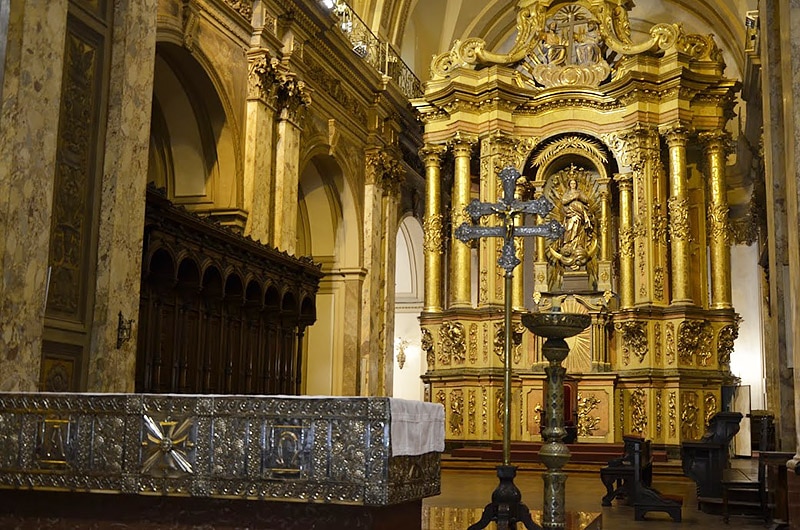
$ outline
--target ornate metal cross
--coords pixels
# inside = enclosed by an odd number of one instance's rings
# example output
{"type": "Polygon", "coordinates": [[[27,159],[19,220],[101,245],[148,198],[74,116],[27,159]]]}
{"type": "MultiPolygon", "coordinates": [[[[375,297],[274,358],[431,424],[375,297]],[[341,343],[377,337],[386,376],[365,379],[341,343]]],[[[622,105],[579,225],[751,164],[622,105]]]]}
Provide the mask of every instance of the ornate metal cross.
{"type": "Polygon", "coordinates": [[[521,522],[530,530],[542,528],[533,522],[529,510],[521,501],[521,494],[512,481],[517,469],[510,464],[511,338],[511,297],[513,270],[520,262],[516,255],[515,237],[545,237],[553,240],[563,235],[564,229],[555,219],[537,226],[516,226],[515,219],[525,213],[546,216],[553,208],[553,204],[543,197],[530,201],[520,201],[515,198],[516,183],[521,174],[513,167],[509,166],[499,172],[504,194],[498,203],[483,203],[474,199],[465,209],[473,223],[464,223],[455,230],[455,237],[464,242],[485,237],[502,237],[504,241],[498,265],[505,270],[504,355],[503,465],[497,468],[500,483],[492,496],[492,501],[484,510],[482,519],[467,529],[476,530],[484,528],[494,520],[499,528],[516,528],[516,522],[521,522]],[[481,217],[497,214],[504,223],[498,226],[478,226],[481,217]]]}

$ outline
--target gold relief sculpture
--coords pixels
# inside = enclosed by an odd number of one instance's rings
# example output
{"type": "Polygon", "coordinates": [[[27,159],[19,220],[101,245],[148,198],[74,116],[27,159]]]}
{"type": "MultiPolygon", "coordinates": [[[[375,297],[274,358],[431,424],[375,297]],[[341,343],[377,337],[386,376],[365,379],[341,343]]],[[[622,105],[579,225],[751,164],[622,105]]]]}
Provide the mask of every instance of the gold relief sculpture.
{"type": "Polygon", "coordinates": [[[633,257],[634,251],[634,244],[636,232],[634,227],[629,227],[625,228],[621,228],[619,232],[619,253],[621,257],[633,257]]]}
{"type": "Polygon", "coordinates": [[[481,387],[482,395],[482,431],[485,436],[488,432],[488,395],[486,387],[481,387]]]}
{"type": "Polygon", "coordinates": [[[669,432],[669,436],[673,438],[676,436],[676,421],[677,417],[676,408],[676,391],[670,391],[668,397],[668,410],[669,432]]]}
{"type": "Polygon", "coordinates": [[[669,220],[669,232],[671,238],[684,241],[691,241],[688,204],[688,198],[680,198],[672,197],[668,200],[669,220]]]}
{"type": "Polygon", "coordinates": [[[476,392],[474,389],[470,389],[468,395],[468,404],[469,426],[469,434],[475,434],[476,430],[476,392]]]}
{"type": "Polygon", "coordinates": [[[629,321],[615,324],[615,329],[622,334],[622,353],[623,363],[627,366],[630,362],[630,354],[632,353],[638,358],[640,363],[643,362],[645,355],[646,357],[648,346],[647,341],[646,322],[629,321]]]}
{"type": "Polygon", "coordinates": [[[707,427],[709,424],[711,419],[717,412],[717,400],[716,396],[712,393],[706,393],[704,400],[704,425],[707,427]]]}
{"type": "Polygon", "coordinates": [[[654,295],[656,299],[662,299],[664,296],[664,286],[665,272],[664,267],[659,266],[655,268],[654,273],[654,295]]]}
{"type": "Polygon", "coordinates": [[[505,405],[504,393],[503,389],[496,389],[495,392],[496,418],[496,424],[497,432],[501,437],[503,434],[503,430],[505,411],[504,407],[505,405]]]}
{"type": "Polygon", "coordinates": [[[276,58],[271,58],[266,50],[258,55],[251,56],[248,71],[248,98],[253,99],[261,99],[264,103],[273,104],[274,93],[277,88],[276,84],[278,77],[278,69],[281,68],[281,62],[276,58]]]}
{"type": "Polygon", "coordinates": [[[488,364],[489,356],[489,324],[484,322],[483,331],[483,362],[488,364]]]}
{"type": "Polygon", "coordinates": [[[405,171],[400,161],[392,154],[385,151],[377,151],[379,152],[368,153],[366,158],[367,170],[367,183],[376,184],[380,185],[385,192],[392,194],[399,192],[399,188],[405,177],[405,171]]]}
{"type": "Polygon", "coordinates": [[[477,360],[478,338],[478,326],[475,322],[470,324],[469,339],[469,360],[471,364],[476,364],[477,360]]]}
{"type": "Polygon", "coordinates": [[[655,242],[666,245],[667,241],[668,226],[667,217],[662,211],[662,206],[658,203],[654,203],[652,209],[653,209],[652,216],[652,231],[655,242]]]}
{"type": "Polygon", "coordinates": [[[718,204],[714,204],[709,206],[707,214],[709,230],[709,238],[724,244],[729,244],[731,232],[728,219],[729,209],[727,205],[718,204]]]}
{"type": "Polygon", "coordinates": [[[224,0],[226,4],[242,16],[249,23],[251,19],[252,13],[253,0],[224,0]]]}
{"type": "Polygon", "coordinates": [[[654,322],[654,356],[656,364],[661,364],[662,339],[662,326],[661,322],[654,322]]]}
{"type": "Polygon", "coordinates": [[[699,438],[698,419],[699,409],[697,401],[698,397],[696,392],[683,392],[681,395],[682,406],[681,419],[682,440],[694,440],[699,438]]]}
{"type": "Polygon", "coordinates": [[[460,436],[463,428],[463,390],[454,390],[450,392],[450,411],[449,420],[450,432],[455,436],[460,436]]]}
{"type": "Polygon", "coordinates": [[[656,392],[656,421],[655,425],[657,437],[660,437],[662,433],[662,421],[663,413],[662,394],[662,390],[658,389],[656,392]]]}
{"type": "MultiPolygon", "coordinates": [[[[504,324],[501,322],[495,322],[495,335],[493,343],[494,347],[494,352],[499,358],[501,363],[505,363],[505,333],[504,324]]],[[[514,352],[513,357],[513,362],[518,364],[521,359],[521,345],[525,330],[524,326],[519,324],[512,329],[512,347],[514,352]]]]}
{"type": "MultiPolygon", "coordinates": [[[[545,411],[541,403],[537,402],[534,407],[533,422],[533,426],[535,426],[537,432],[541,432],[542,417],[542,413],[545,411]]],[[[533,432],[533,431],[529,429],[529,432],[533,432]]]]}
{"type": "Polygon", "coordinates": [[[443,405],[444,407],[446,404],[446,394],[444,389],[441,389],[437,391],[437,402],[443,405]]]}
{"type": "Polygon", "coordinates": [[[644,435],[645,433],[648,422],[646,407],[646,396],[645,391],[641,388],[637,388],[631,392],[630,400],[631,410],[631,431],[644,435]]]}
{"type": "Polygon", "coordinates": [[[619,406],[619,421],[620,425],[619,428],[619,432],[625,433],[625,393],[623,389],[619,389],[619,401],[618,399],[619,406]]]}
{"type": "Polygon", "coordinates": [[[457,322],[444,322],[440,329],[440,353],[439,360],[440,364],[448,365],[452,363],[459,364],[463,364],[466,358],[465,330],[462,323],[457,322]]]}
{"type": "MultiPolygon", "coordinates": [[[[514,167],[521,171],[524,164],[525,160],[535,145],[538,143],[539,139],[534,137],[524,138],[519,139],[499,133],[490,138],[491,147],[490,152],[494,162],[494,171],[498,172],[504,168],[510,166],[514,167]]],[[[502,196],[502,190],[499,190],[497,197],[502,196]]]]}
{"type": "Polygon", "coordinates": [[[434,343],[431,332],[428,328],[422,327],[421,330],[421,349],[425,354],[428,370],[432,370],[435,366],[435,358],[434,343]]]}
{"type": "Polygon", "coordinates": [[[734,346],[734,341],[738,338],[739,318],[734,324],[725,326],[719,331],[717,343],[717,348],[719,363],[722,364],[730,364],[730,359],[734,346]]]}
{"type": "Polygon", "coordinates": [[[668,322],[666,325],[666,358],[667,364],[672,365],[675,361],[675,349],[674,330],[674,326],[673,322],[668,322]]]}
{"type": "Polygon", "coordinates": [[[487,303],[488,297],[488,270],[484,268],[480,270],[479,289],[479,304],[487,303]]]}
{"type": "Polygon", "coordinates": [[[585,397],[579,392],[577,396],[578,422],[577,421],[578,437],[590,437],[596,429],[602,419],[598,416],[592,416],[591,412],[597,408],[601,401],[594,395],[590,395],[585,397]]]}
{"type": "Polygon", "coordinates": [[[679,360],[681,364],[689,365],[693,364],[693,358],[696,354],[698,366],[707,366],[712,356],[712,331],[710,323],[705,320],[688,320],[681,323],[678,333],[678,352],[679,360]]]}
{"type": "Polygon", "coordinates": [[[424,234],[423,247],[424,251],[442,255],[445,249],[445,239],[443,226],[444,218],[443,214],[433,214],[435,215],[426,216],[423,222],[423,230],[424,234]]]}

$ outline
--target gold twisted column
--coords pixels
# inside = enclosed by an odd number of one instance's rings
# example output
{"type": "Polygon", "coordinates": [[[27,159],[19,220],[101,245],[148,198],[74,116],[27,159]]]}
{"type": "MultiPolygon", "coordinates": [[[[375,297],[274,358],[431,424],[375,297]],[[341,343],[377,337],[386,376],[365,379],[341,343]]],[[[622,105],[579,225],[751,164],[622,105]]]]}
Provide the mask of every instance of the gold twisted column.
{"type": "MultiPolygon", "coordinates": [[[[452,231],[465,222],[470,222],[464,209],[470,200],[471,177],[470,172],[470,157],[474,141],[458,135],[451,143],[455,159],[453,192],[452,197],[452,231]]],[[[451,240],[450,279],[450,293],[451,307],[471,307],[471,245],[455,238],[454,233],[451,240]]]]}
{"type": "Polygon", "coordinates": [[[620,200],[620,217],[619,244],[620,266],[619,277],[620,305],[621,309],[632,309],[635,302],[635,286],[634,239],[633,214],[633,196],[632,173],[616,174],[614,178],[618,183],[620,200]]]}
{"type": "Polygon", "coordinates": [[[428,312],[441,312],[443,308],[443,256],[444,252],[443,217],[441,210],[441,183],[440,166],[441,158],[446,148],[440,145],[427,145],[419,152],[426,169],[426,204],[425,217],[423,225],[424,237],[425,272],[425,290],[423,311],[428,312]]]}
{"type": "Polygon", "coordinates": [[[730,239],[728,217],[728,206],[726,190],[725,167],[726,154],[725,149],[726,135],[721,132],[701,133],[706,159],[707,175],[709,194],[707,217],[711,268],[711,309],[724,309],[731,308],[730,251],[730,239]]]}
{"type": "Polygon", "coordinates": [[[669,151],[669,176],[670,194],[668,205],[671,257],[672,305],[694,303],[691,293],[690,276],[690,234],[689,230],[686,151],[687,131],[682,128],[674,128],[665,135],[669,151]]]}

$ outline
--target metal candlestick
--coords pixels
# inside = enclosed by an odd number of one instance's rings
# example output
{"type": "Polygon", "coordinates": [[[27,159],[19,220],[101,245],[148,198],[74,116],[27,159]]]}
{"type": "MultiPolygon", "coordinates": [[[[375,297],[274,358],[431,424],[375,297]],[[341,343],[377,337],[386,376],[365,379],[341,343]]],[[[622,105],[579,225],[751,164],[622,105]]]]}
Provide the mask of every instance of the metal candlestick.
{"type": "Polygon", "coordinates": [[[541,349],[549,364],[545,369],[547,378],[545,412],[546,424],[542,432],[544,443],[540,451],[540,456],[547,469],[543,475],[544,486],[543,499],[543,516],[542,521],[544,529],[564,529],[566,524],[565,483],[568,475],[561,470],[570,458],[570,451],[562,441],[566,433],[564,426],[564,400],[563,383],[566,370],[561,364],[569,352],[569,347],[564,339],[579,334],[591,324],[591,316],[583,314],[554,313],[532,313],[521,316],[523,325],[532,332],[546,339],[541,349]]]}

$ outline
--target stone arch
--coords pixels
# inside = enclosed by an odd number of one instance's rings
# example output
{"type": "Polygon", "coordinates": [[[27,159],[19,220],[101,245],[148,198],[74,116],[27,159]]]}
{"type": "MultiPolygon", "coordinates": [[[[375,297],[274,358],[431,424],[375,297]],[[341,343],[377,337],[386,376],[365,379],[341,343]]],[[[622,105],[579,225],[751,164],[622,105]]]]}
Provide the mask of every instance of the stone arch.
{"type": "Polygon", "coordinates": [[[306,371],[302,378],[306,386],[304,392],[309,394],[352,395],[357,393],[358,361],[355,346],[358,342],[361,285],[363,277],[361,266],[361,225],[356,212],[357,199],[342,168],[333,157],[320,150],[307,157],[299,182],[298,237],[298,253],[308,255],[316,262],[321,263],[324,274],[316,300],[316,323],[308,329],[301,366],[315,368],[306,371]],[[341,318],[346,314],[352,314],[354,318],[341,318]]]}
{"type": "Polygon", "coordinates": [[[195,54],[171,42],[159,42],[156,53],[148,180],[157,186],[165,188],[169,199],[192,210],[206,213],[231,210],[240,206],[239,161],[237,142],[238,134],[227,99],[219,87],[214,71],[195,54]]]}

